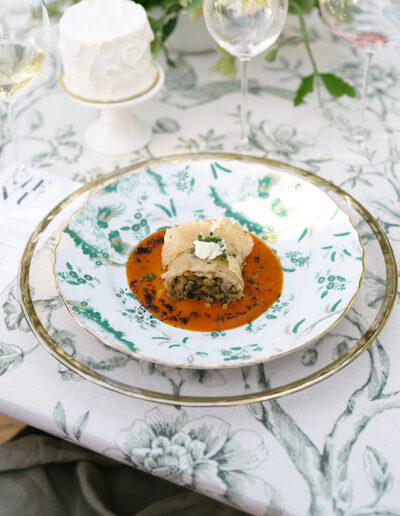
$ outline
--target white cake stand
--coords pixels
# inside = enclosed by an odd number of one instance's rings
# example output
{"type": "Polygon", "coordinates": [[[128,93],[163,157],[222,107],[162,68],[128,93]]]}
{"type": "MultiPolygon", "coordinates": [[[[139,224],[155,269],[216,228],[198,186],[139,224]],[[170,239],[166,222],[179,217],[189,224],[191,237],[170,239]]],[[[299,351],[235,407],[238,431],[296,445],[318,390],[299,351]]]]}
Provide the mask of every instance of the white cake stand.
{"type": "Polygon", "coordinates": [[[60,80],[62,86],[68,95],[83,106],[100,110],[100,115],[96,122],[95,122],[86,129],[84,136],[86,142],[89,147],[97,152],[108,155],[129,153],[139,149],[146,145],[151,140],[152,132],[151,127],[145,122],[137,118],[133,112],[133,108],[148,101],[158,93],[163,85],[164,81],[164,72],[161,66],[157,62],[158,78],[155,84],[147,91],[139,95],[122,101],[104,102],[94,101],[80,97],[71,93],[65,86],[63,82],[63,76],[60,80]]]}

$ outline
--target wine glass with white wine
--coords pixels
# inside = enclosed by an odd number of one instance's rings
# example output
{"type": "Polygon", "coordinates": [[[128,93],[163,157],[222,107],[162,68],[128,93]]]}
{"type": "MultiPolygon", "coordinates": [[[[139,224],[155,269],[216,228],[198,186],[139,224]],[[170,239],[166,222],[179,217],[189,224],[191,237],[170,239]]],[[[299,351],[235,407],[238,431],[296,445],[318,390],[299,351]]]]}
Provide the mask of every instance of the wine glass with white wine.
{"type": "Polygon", "coordinates": [[[0,0],[0,98],[6,108],[11,139],[14,148],[16,164],[14,177],[17,182],[24,169],[24,164],[20,161],[18,145],[14,126],[13,107],[16,99],[20,92],[32,83],[42,71],[48,50],[50,25],[44,1],[40,0],[0,0]]]}
{"type": "Polygon", "coordinates": [[[211,35],[222,48],[239,59],[241,71],[241,88],[242,94],[241,117],[241,133],[235,146],[235,150],[242,151],[249,150],[247,122],[247,90],[248,82],[247,73],[248,63],[250,59],[261,53],[275,43],[281,32],[287,16],[288,0],[203,0],[203,11],[206,25],[211,35]]]}

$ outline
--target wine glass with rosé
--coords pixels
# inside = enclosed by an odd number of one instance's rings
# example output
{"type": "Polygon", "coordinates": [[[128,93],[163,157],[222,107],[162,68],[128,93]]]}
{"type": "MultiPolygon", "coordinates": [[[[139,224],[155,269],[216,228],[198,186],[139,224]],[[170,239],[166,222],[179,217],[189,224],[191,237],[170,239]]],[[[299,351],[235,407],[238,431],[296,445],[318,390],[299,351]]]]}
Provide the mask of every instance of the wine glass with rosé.
{"type": "Polygon", "coordinates": [[[14,149],[16,163],[14,177],[17,182],[22,175],[24,166],[19,156],[18,142],[15,132],[14,125],[13,108],[16,99],[22,91],[30,85],[39,75],[43,68],[48,49],[50,25],[45,3],[41,0],[0,0],[0,98],[6,108],[11,139],[14,149]]]}
{"type": "Polygon", "coordinates": [[[400,0],[319,0],[321,14],[332,32],[338,37],[355,47],[361,48],[365,53],[366,58],[361,91],[358,123],[350,128],[350,139],[360,143],[367,141],[371,136],[371,130],[366,127],[365,119],[367,86],[371,60],[375,53],[386,47],[393,47],[400,44],[400,0]]]}
{"type": "Polygon", "coordinates": [[[240,121],[241,127],[240,137],[236,136],[235,149],[239,151],[249,150],[247,119],[248,64],[251,59],[273,45],[279,36],[285,23],[288,7],[288,0],[203,0],[203,7],[204,18],[209,32],[216,42],[225,50],[239,60],[241,71],[241,93],[242,97],[240,121]]]}

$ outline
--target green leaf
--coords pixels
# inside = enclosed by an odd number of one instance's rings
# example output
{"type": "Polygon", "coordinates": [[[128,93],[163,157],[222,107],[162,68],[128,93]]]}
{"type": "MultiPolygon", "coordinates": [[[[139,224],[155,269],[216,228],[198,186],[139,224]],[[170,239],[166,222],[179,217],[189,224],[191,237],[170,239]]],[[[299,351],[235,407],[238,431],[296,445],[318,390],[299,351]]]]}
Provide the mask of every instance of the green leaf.
{"type": "Polygon", "coordinates": [[[151,51],[154,56],[157,56],[162,46],[162,38],[161,34],[157,34],[155,30],[155,36],[154,40],[151,43],[151,51]]]}
{"type": "MultiPolygon", "coordinates": [[[[46,7],[47,13],[50,19],[54,18],[57,22],[63,13],[62,9],[60,5],[56,5],[48,4],[50,5],[46,5],[46,7]]],[[[39,15],[40,13],[40,9],[39,11],[37,7],[34,12],[36,11],[39,15]]]]}
{"type": "Polygon", "coordinates": [[[274,62],[276,59],[279,49],[282,47],[278,46],[266,54],[265,59],[266,61],[270,62],[274,62]]]}
{"type": "Polygon", "coordinates": [[[176,216],[176,210],[174,202],[172,198],[170,200],[170,204],[171,210],[174,216],[176,216]]]}
{"type": "Polygon", "coordinates": [[[224,167],[217,162],[214,162],[214,165],[219,169],[222,171],[226,172],[227,173],[232,173],[232,170],[230,169],[228,169],[224,167]]]}
{"type": "Polygon", "coordinates": [[[290,0],[289,4],[289,8],[288,12],[291,14],[297,14],[297,9],[295,8],[295,4],[299,10],[300,9],[304,14],[310,13],[309,12],[315,7],[315,3],[314,0],[290,0]]]}
{"type": "MultiPolygon", "coordinates": [[[[186,5],[185,4],[185,8],[189,11],[198,10],[198,9],[202,9],[203,0],[188,0],[184,2],[186,5]]],[[[181,6],[183,4],[183,2],[181,2],[181,6]]]]}
{"type": "Polygon", "coordinates": [[[148,175],[149,175],[154,179],[161,193],[165,194],[166,193],[165,188],[166,186],[161,175],[152,170],[149,169],[146,171],[148,175]]]}
{"type": "Polygon", "coordinates": [[[73,433],[77,441],[79,441],[82,433],[88,422],[89,416],[89,411],[88,411],[78,418],[74,425],[73,429],[73,433]]]}
{"type": "Polygon", "coordinates": [[[222,76],[227,77],[233,80],[236,76],[237,72],[236,61],[235,57],[230,54],[220,47],[216,47],[221,56],[215,64],[214,68],[217,72],[221,73],[222,76]]]}
{"type": "Polygon", "coordinates": [[[303,78],[298,89],[297,89],[294,100],[294,106],[298,106],[302,103],[305,96],[310,93],[313,92],[314,88],[314,78],[315,74],[312,74],[308,76],[303,78]]]}
{"type": "Polygon", "coordinates": [[[167,14],[174,12],[178,12],[181,8],[180,1],[178,0],[165,0],[161,2],[161,7],[166,15],[167,14]]]}
{"type": "Polygon", "coordinates": [[[378,451],[378,450],[370,446],[367,446],[363,454],[365,472],[369,483],[374,489],[379,496],[381,496],[391,488],[393,481],[393,477],[388,471],[388,464],[386,460],[378,451]]]}
{"type": "Polygon", "coordinates": [[[158,119],[157,119],[153,128],[153,132],[156,133],[162,134],[163,133],[167,134],[171,134],[176,132],[180,130],[180,126],[176,120],[167,117],[163,117],[158,119]]]}
{"type": "Polygon", "coordinates": [[[332,235],[336,237],[340,237],[350,235],[350,231],[347,232],[339,233],[332,235]]]}
{"type": "Polygon", "coordinates": [[[17,346],[4,343],[0,342],[0,376],[7,372],[7,370],[11,370],[17,367],[22,364],[24,357],[22,349],[17,346]]]}
{"type": "Polygon", "coordinates": [[[324,85],[328,91],[333,97],[337,98],[346,95],[350,97],[355,97],[356,93],[354,88],[349,84],[339,77],[333,74],[329,73],[321,74],[320,73],[320,77],[324,85]]]}
{"type": "Polygon", "coordinates": [[[293,333],[297,333],[298,329],[299,329],[300,325],[302,325],[306,319],[304,317],[303,319],[296,323],[294,327],[293,328],[293,333]]]}
{"type": "Polygon", "coordinates": [[[162,41],[164,41],[171,35],[175,28],[178,20],[177,16],[172,17],[174,18],[170,18],[170,20],[163,26],[162,31],[162,41]]]}
{"type": "Polygon", "coordinates": [[[152,29],[154,33],[156,33],[162,30],[163,25],[164,21],[163,18],[155,19],[157,18],[149,17],[149,21],[151,28],[152,29]]]}
{"type": "Polygon", "coordinates": [[[176,62],[172,59],[171,58],[168,50],[166,46],[164,44],[162,48],[164,53],[164,54],[167,64],[170,68],[175,68],[176,66],[176,62]]]}
{"type": "Polygon", "coordinates": [[[159,204],[155,203],[155,206],[159,207],[160,209],[164,211],[164,214],[165,212],[167,216],[171,218],[172,216],[171,212],[165,207],[159,204]]]}
{"type": "Polygon", "coordinates": [[[298,238],[298,242],[299,242],[305,237],[308,232],[308,228],[305,228],[302,233],[300,237],[298,238]]]}
{"type": "Polygon", "coordinates": [[[67,429],[66,422],[66,417],[64,409],[62,403],[58,401],[54,410],[53,415],[55,422],[61,431],[67,436],[69,436],[67,429]]]}

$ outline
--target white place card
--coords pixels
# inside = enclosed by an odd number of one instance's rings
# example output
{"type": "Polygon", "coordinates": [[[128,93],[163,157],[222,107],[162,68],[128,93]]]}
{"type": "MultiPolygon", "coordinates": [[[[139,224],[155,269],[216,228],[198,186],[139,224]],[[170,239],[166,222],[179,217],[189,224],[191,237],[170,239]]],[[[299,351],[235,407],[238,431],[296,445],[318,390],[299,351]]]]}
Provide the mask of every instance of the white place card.
{"type": "Polygon", "coordinates": [[[17,273],[19,261],[27,240],[37,224],[53,207],[70,193],[79,187],[79,183],[62,178],[39,169],[35,169],[27,167],[18,172],[16,165],[12,165],[0,172],[0,292],[2,292],[13,279],[17,273]]]}

